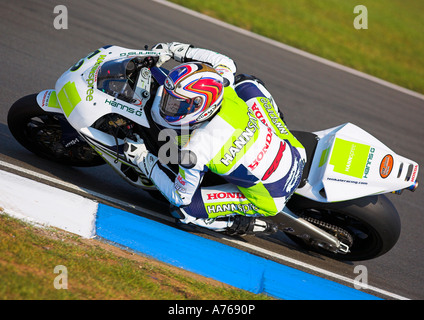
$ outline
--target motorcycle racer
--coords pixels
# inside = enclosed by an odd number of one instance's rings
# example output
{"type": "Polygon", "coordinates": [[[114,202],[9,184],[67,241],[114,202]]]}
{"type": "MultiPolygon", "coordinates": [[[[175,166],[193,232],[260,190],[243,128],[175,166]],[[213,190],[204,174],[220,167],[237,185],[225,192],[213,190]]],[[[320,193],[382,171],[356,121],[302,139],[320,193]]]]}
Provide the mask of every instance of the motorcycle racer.
{"type": "Polygon", "coordinates": [[[171,213],[183,223],[192,224],[211,229],[240,235],[260,232],[271,233],[276,231],[276,226],[260,217],[273,216],[282,210],[290,197],[299,185],[306,157],[305,150],[298,140],[288,130],[271,95],[260,80],[252,76],[242,75],[235,77],[236,66],[233,60],[221,54],[206,49],[196,48],[188,44],[174,42],[157,44],[153,49],[162,53],[159,63],[164,63],[170,58],[182,63],[171,70],[165,80],[164,85],[159,88],[152,109],[152,117],[161,127],[179,130],[189,129],[190,134],[189,139],[179,148],[179,170],[176,176],[154,155],[148,151],[142,139],[137,136],[137,141],[126,139],[125,150],[126,157],[140,168],[143,172],[156,186],[172,205],[171,213]],[[226,184],[210,187],[201,187],[202,180],[207,170],[221,176],[225,180],[226,184]]]}

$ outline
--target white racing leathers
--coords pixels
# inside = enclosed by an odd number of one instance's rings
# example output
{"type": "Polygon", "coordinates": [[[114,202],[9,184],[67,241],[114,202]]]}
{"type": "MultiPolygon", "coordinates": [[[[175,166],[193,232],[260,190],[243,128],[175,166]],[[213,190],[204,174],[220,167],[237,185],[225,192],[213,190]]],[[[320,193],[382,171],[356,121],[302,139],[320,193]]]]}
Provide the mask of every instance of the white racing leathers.
{"type": "MultiPolygon", "coordinates": [[[[277,214],[284,206],[299,184],[306,158],[305,149],[289,131],[280,117],[269,93],[260,83],[253,79],[247,79],[238,83],[233,88],[235,66],[231,59],[204,49],[192,49],[187,52],[187,58],[211,64],[214,68],[219,68],[222,75],[230,82],[224,89],[224,98],[219,112],[209,121],[203,123],[190,133],[189,139],[181,139],[179,172],[175,178],[166,173],[164,166],[160,163],[153,168],[150,178],[166,198],[188,216],[187,222],[202,220],[202,226],[208,227],[208,223],[217,217],[237,214],[253,216],[268,216],[277,214]],[[204,175],[208,170],[223,177],[227,183],[212,187],[200,187],[204,175]]],[[[152,110],[153,119],[166,128],[166,124],[159,114],[159,101],[163,91],[159,88],[152,110]]]]}

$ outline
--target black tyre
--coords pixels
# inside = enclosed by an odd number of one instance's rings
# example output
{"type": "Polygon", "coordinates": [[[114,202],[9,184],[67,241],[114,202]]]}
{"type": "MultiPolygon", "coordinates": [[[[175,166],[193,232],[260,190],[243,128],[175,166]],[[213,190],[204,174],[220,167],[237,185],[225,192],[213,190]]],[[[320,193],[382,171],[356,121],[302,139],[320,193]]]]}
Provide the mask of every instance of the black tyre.
{"type": "Polygon", "coordinates": [[[69,124],[63,114],[59,113],[50,113],[46,112],[39,107],[36,100],[37,94],[33,94],[24,97],[15,102],[11,107],[8,113],[8,127],[14,137],[23,147],[41,157],[64,165],[84,167],[103,165],[104,161],[69,124]]]}
{"type": "Polygon", "coordinates": [[[382,255],[390,250],[396,243],[400,235],[401,225],[400,218],[397,211],[388,198],[384,195],[375,195],[343,202],[333,203],[321,203],[310,200],[294,194],[288,203],[288,208],[298,215],[306,219],[320,227],[330,225],[335,226],[333,235],[345,243],[349,241],[350,252],[345,254],[339,253],[335,253],[313,246],[301,239],[287,233],[290,238],[298,244],[304,247],[339,260],[347,260],[352,261],[372,259],[382,255]]]}

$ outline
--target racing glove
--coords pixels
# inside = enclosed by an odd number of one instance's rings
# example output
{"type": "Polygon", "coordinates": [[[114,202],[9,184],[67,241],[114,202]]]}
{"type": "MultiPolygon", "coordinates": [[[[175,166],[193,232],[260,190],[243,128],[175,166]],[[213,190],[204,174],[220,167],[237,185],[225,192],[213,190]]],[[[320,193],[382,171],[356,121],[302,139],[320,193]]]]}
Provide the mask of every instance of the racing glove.
{"type": "Polygon", "coordinates": [[[133,164],[137,165],[147,178],[150,179],[152,171],[159,159],[148,151],[143,140],[139,135],[135,134],[137,141],[134,141],[130,139],[126,138],[125,139],[124,149],[124,153],[128,161],[132,162],[133,164]]]}
{"type": "Polygon", "coordinates": [[[185,62],[186,58],[187,51],[191,48],[193,47],[193,46],[189,44],[185,44],[177,42],[173,42],[169,43],[158,43],[151,49],[157,51],[162,51],[171,57],[175,60],[179,62],[185,62]]]}
{"type": "Polygon", "coordinates": [[[156,62],[156,66],[159,67],[163,65],[166,62],[171,59],[173,55],[172,54],[167,47],[166,44],[160,43],[159,43],[152,47],[152,50],[156,51],[159,55],[158,56],[158,61],[156,62]]]}

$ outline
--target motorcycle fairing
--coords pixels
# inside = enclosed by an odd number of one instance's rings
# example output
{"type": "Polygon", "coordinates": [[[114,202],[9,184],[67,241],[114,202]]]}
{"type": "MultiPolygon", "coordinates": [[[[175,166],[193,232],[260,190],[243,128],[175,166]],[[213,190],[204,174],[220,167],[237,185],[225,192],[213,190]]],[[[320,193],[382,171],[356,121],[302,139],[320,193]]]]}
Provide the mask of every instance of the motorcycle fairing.
{"type": "Polygon", "coordinates": [[[418,169],[417,163],[397,154],[377,139],[362,129],[351,123],[347,123],[336,127],[314,133],[320,138],[313,158],[307,183],[295,193],[320,202],[335,202],[358,198],[372,194],[387,193],[415,186],[418,169]]]}
{"type": "MultiPolygon", "coordinates": [[[[103,63],[110,61],[125,61],[137,56],[156,56],[161,54],[157,52],[127,49],[117,46],[107,46],[97,50],[80,60],[62,75],[57,81],[54,89],[44,90],[37,95],[37,103],[43,111],[63,114],[74,129],[76,134],[85,139],[96,151],[106,161],[122,176],[132,184],[145,189],[150,189],[154,188],[153,184],[134,166],[121,157],[123,153],[116,149],[123,145],[124,141],[92,127],[95,121],[107,114],[119,114],[145,127],[150,127],[143,108],[150,95],[149,89],[151,81],[150,71],[146,68],[142,69],[135,88],[137,95],[141,97],[138,106],[119,99],[97,89],[97,77],[103,63]],[[137,172],[131,176],[129,180],[128,167],[137,172]]],[[[166,75],[160,68],[153,68],[156,76],[163,80],[166,75]]]]}
{"type": "Polygon", "coordinates": [[[58,102],[57,97],[55,90],[51,89],[47,90],[44,90],[40,92],[37,96],[37,102],[40,107],[45,111],[47,112],[58,113],[63,113],[63,112],[58,102]]]}
{"type": "MultiPolygon", "coordinates": [[[[102,65],[107,62],[115,60],[124,60],[129,58],[138,56],[143,57],[160,55],[160,53],[153,51],[128,49],[117,46],[108,46],[99,49],[90,54],[78,62],[61,76],[57,81],[55,87],[56,94],[59,104],[71,125],[78,131],[84,128],[91,126],[96,120],[109,113],[117,113],[133,121],[146,127],[150,127],[146,118],[143,112],[143,100],[137,105],[119,99],[97,89],[97,78],[102,65]]],[[[142,73],[139,78],[146,77],[145,83],[140,81],[137,84],[136,93],[144,97],[147,96],[146,89],[150,84],[150,80],[148,74],[142,73]]]]}

